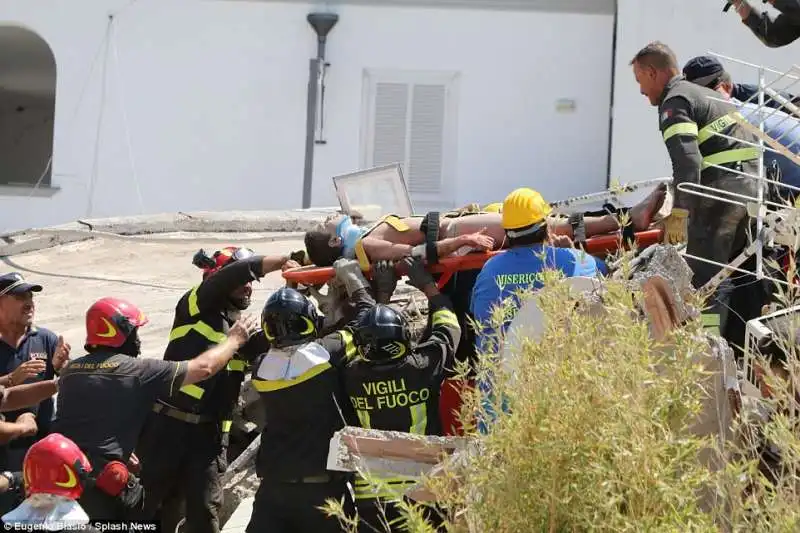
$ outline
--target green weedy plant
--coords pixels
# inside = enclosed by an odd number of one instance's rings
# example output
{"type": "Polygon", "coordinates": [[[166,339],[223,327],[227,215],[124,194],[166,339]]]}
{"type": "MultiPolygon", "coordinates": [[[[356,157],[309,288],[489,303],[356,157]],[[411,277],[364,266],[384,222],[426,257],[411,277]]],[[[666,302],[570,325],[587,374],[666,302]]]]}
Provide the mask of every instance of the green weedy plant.
{"type": "MultiPolygon", "coordinates": [[[[478,379],[492,382],[495,397],[489,402],[475,389],[465,394],[461,417],[468,436],[474,439],[474,448],[446,462],[442,471],[424,481],[436,497],[445,523],[440,530],[458,533],[619,532],[800,532],[800,440],[798,436],[798,403],[789,382],[800,383],[797,343],[783,342],[791,363],[774,369],[761,359],[767,381],[773,389],[772,418],[755,426],[748,417],[734,422],[736,438],[721,445],[712,437],[697,437],[690,430],[707,395],[708,374],[697,362],[697,354],[709,354],[709,343],[697,319],[676,329],[662,343],[653,340],[641,312],[641,295],[622,282],[606,279],[601,304],[587,313],[587,303],[570,294],[559,273],[545,272],[542,290],[519,295],[522,299],[535,298],[547,321],[541,337],[522,341],[510,370],[485,354],[479,360],[478,379]],[[760,459],[765,436],[780,455],[783,463],[768,476],[760,459]],[[727,459],[726,467],[711,472],[698,457],[711,452],[727,459]],[[488,410],[496,416],[486,435],[477,431],[475,419],[489,416],[488,410]]],[[[401,503],[406,520],[399,530],[419,533],[435,531],[423,517],[421,505],[401,503]]],[[[341,507],[330,502],[325,510],[346,523],[341,507]]],[[[496,327],[510,311],[499,307],[492,321],[496,327]]],[[[348,531],[355,531],[355,521],[350,521],[348,531]]],[[[787,306],[792,295],[783,294],[787,306]]]]}
{"type": "MultiPolygon", "coordinates": [[[[539,341],[523,343],[512,375],[503,372],[488,358],[483,358],[482,377],[494,375],[494,386],[504,397],[495,399],[490,409],[499,414],[488,434],[480,439],[481,453],[470,457],[459,473],[462,491],[440,493],[443,504],[462,517],[461,524],[451,524],[456,531],[508,532],[617,531],[713,531],[712,516],[699,509],[697,494],[712,482],[711,473],[697,461],[697,455],[712,442],[691,436],[687,430],[699,412],[703,391],[697,386],[703,371],[692,363],[692,354],[705,349],[704,338],[689,330],[676,330],[669,348],[651,339],[647,324],[637,313],[637,296],[620,282],[606,281],[602,312],[586,313],[554,272],[544,276],[544,287],[533,295],[548,321],[539,341]],[[501,411],[501,400],[508,406],[508,412],[501,411]]],[[[485,412],[478,397],[472,397],[471,408],[485,412]]],[[[447,484],[441,483],[438,490],[446,490],[447,484]]]]}

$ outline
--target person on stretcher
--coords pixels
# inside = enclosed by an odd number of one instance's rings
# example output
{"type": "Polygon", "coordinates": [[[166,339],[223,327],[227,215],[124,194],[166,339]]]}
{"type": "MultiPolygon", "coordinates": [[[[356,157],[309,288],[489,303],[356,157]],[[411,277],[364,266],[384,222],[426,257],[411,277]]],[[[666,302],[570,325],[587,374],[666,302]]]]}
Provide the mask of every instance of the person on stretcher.
{"type": "MultiPolygon", "coordinates": [[[[340,257],[358,260],[363,269],[367,270],[371,262],[383,260],[398,260],[408,256],[425,257],[429,263],[436,263],[438,259],[459,252],[498,250],[506,247],[507,243],[502,223],[502,214],[497,212],[486,212],[466,214],[460,212],[448,213],[431,212],[423,216],[399,217],[391,215],[385,216],[370,228],[355,225],[349,216],[342,214],[330,216],[318,230],[305,233],[305,244],[309,260],[318,267],[330,266],[340,257]]],[[[617,215],[611,214],[597,216],[580,214],[565,218],[551,218],[549,222],[551,233],[579,242],[593,236],[612,233],[621,229],[617,215]]],[[[632,231],[642,231],[648,229],[654,216],[661,207],[666,196],[666,184],[661,184],[644,200],[629,210],[632,231]]]]}

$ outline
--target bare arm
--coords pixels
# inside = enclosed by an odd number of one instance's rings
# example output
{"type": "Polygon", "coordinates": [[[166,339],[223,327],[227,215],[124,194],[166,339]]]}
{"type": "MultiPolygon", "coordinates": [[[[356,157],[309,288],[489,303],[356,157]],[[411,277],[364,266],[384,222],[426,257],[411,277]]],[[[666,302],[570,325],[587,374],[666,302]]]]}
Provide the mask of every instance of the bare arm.
{"type": "Polygon", "coordinates": [[[54,395],[58,389],[56,380],[50,380],[29,384],[25,384],[8,388],[5,391],[6,396],[0,408],[3,411],[12,411],[32,406],[54,395]]]}
{"type": "MultiPolygon", "coordinates": [[[[362,243],[365,251],[371,261],[390,260],[399,260],[411,256],[414,246],[405,244],[396,244],[386,240],[369,237],[364,237],[362,243]]],[[[469,245],[466,234],[458,237],[444,239],[437,242],[437,250],[440,257],[445,257],[455,252],[462,247],[469,245]]]]}
{"type": "Polygon", "coordinates": [[[246,316],[239,319],[230,330],[225,341],[216,345],[188,362],[187,370],[181,386],[194,384],[209,378],[217,373],[225,367],[241,346],[243,346],[255,330],[257,325],[255,318],[251,316],[246,316]]]}
{"type": "Polygon", "coordinates": [[[15,439],[35,435],[38,429],[33,413],[24,413],[18,417],[15,422],[0,422],[0,444],[4,444],[15,439]]]}

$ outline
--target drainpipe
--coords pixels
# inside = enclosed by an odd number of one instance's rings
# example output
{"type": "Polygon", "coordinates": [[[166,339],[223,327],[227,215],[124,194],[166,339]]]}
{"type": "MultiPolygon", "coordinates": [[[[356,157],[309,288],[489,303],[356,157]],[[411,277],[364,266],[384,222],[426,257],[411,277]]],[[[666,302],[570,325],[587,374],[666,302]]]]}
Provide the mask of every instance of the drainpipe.
{"type": "Polygon", "coordinates": [[[326,68],[330,65],[325,62],[325,57],[327,36],[338,21],[338,15],[333,13],[315,12],[307,15],[307,20],[317,35],[317,57],[310,60],[310,65],[308,87],[306,135],[305,163],[302,196],[302,208],[310,208],[314,165],[314,156],[315,144],[325,144],[324,139],[317,140],[317,117],[320,116],[320,132],[323,124],[322,118],[324,107],[324,77],[326,68]]]}
{"type": "Polygon", "coordinates": [[[612,44],[611,73],[610,104],[609,127],[608,143],[607,164],[607,173],[606,188],[611,187],[611,172],[612,158],[613,136],[614,106],[614,95],[616,71],[616,64],[617,42],[619,18],[619,0],[615,1],[613,27],[612,44]]]}

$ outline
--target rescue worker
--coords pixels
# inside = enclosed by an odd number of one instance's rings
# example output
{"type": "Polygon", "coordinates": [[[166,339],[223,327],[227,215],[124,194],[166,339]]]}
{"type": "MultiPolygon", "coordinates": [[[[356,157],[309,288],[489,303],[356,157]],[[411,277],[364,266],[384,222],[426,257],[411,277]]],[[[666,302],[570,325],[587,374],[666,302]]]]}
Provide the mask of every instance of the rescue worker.
{"type": "Polygon", "coordinates": [[[88,530],[89,517],[78,502],[88,481],[87,475],[93,470],[87,457],[74,442],[58,433],[52,433],[31,446],[24,459],[24,489],[27,497],[18,507],[2,516],[2,520],[6,530],[23,525],[49,531],[61,531],[79,528],[88,530]]]}
{"type": "MultiPolygon", "coordinates": [[[[712,56],[698,56],[687,61],[683,68],[683,75],[689,81],[716,90],[724,82],[727,86],[727,96],[742,103],[749,100],[753,104],[758,104],[758,86],[753,84],[734,83],[729,74],[718,59],[712,56]]],[[[775,109],[783,109],[783,104],[765,94],[764,101],[765,106],[775,109]]],[[[799,98],[783,91],[777,91],[785,100],[794,101],[799,98]]]]}
{"type": "MultiPolygon", "coordinates": [[[[0,379],[0,384],[10,386],[42,380],[52,380],[69,357],[69,344],[53,332],[34,323],[36,306],[33,294],[43,291],[41,285],[27,282],[18,271],[0,275],[0,374],[4,374],[0,379]]],[[[53,398],[46,398],[40,403],[15,412],[8,413],[6,417],[8,421],[32,430],[18,436],[0,448],[0,470],[21,471],[24,454],[34,442],[49,432],[54,410],[53,398]]],[[[9,493],[0,495],[0,515],[17,506],[22,500],[15,494],[9,493]]]]}
{"type": "MultiPolygon", "coordinates": [[[[512,298],[515,305],[519,304],[518,291],[539,288],[542,284],[541,273],[546,269],[557,269],[566,276],[596,276],[607,273],[607,267],[602,261],[573,247],[553,246],[552,240],[559,237],[552,234],[546,220],[552,209],[538,191],[528,188],[520,188],[510,193],[504,200],[502,222],[510,248],[507,252],[493,257],[484,264],[473,288],[471,314],[480,326],[476,334],[479,351],[483,353],[495,352],[498,347],[495,343],[504,331],[496,332],[490,324],[493,309],[502,304],[508,298],[512,298]]],[[[513,319],[513,312],[506,316],[505,328],[513,319]]]]}
{"type": "MultiPolygon", "coordinates": [[[[730,100],[740,111],[744,119],[757,127],[763,120],[765,133],[795,154],[800,153],[800,121],[797,117],[778,110],[759,109],[757,98],[750,102],[744,102],[749,96],[740,94],[739,85],[734,83],[730,75],[716,58],[709,56],[699,56],[688,61],[683,68],[683,74],[687,80],[719,92],[723,97],[730,100]]],[[[764,162],[767,178],[782,182],[795,187],[800,187],[800,167],[783,154],[768,150],[764,154],[764,162]]],[[[799,191],[775,186],[777,195],[793,202],[799,191]]],[[[781,104],[765,95],[765,104],[780,109],[781,104]]],[[[787,99],[791,99],[790,95],[786,95],[787,99]]]]}
{"type": "MultiPolygon", "coordinates": [[[[704,198],[677,190],[679,184],[694,183],[753,198],[757,197],[760,184],[756,178],[744,176],[736,172],[757,176],[760,150],[736,139],[755,144],[755,137],[738,124],[732,115],[738,111],[732,104],[720,102],[716,92],[687,81],[681,74],[675,54],[667,45],[656,41],[641,49],[630,62],[641,91],[658,110],[660,130],[672,163],[675,192],[672,212],[665,222],[666,239],[672,244],[687,243],[687,254],[727,264],[744,250],[748,243],[748,231],[752,224],[745,207],[717,200],[704,198]],[[713,133],[723,133],[725,137],[713,133]]],[[[747,309],[740,309],[735,313],[727,313],[732,288],[730,283],[740,285],[754,281],[740,277],[718,288],[705,304],[711,308],[703,313],[703,322],[707,327],[720,333],[736,351],[743,345],[745,322],[760,314],[761,302],[752,302],[747,309]]],[[[687,258],[694,273],[693,284],[699,289],[722,268],[712,264],[687,258]]]]}
{"type": "Polygon", "coordinates": [[[783,47],[795,41],[800,35],[800,0],[762,0],[770,4],[781,13],[774,19],[766,12],[758,13],[747,0],[728,0],[726,5],[732,5],[740,16],[742,21],[762,43],[771,48],[783,47]]]}
{"type": "MultiPolygon", "coordinates": [[[[551,242],[564,236],[553,236],[546,220],[551,210],[550,206],[537,191],[527,188],[520,188],[510,193],[503,202],[503,225],[511,248],[505,253],[491,258],[485,263],[478,276],[473,290],[470,311],[476,325],[475,341],[477,352],[493,357],[499,353],[505,331],[513,319],[520,304],[519,295],[521,291],[533,290],[542,286],[542,273],[546,270],[557,270],[567,277],[581,276],[596,277],[607,273],[607,267],[603,262],[584,252],[560,243],[556,246],[551,242]],[[494,308],[508,304],[512,307],[504,315],[505,321],[500,326],[500,332],[495,330],[492,320],[494,308]]],[[[480,381],[479,386],[487,400],[483,405],[489,420],[493,419],[491,379],[480,381]]],[[[487,420],[481,417],[478,428],[487,431],[487,420]]]]}
{"type": "Polygon", "coordinates": [[[86,313],[86,355],[70,362],[61,372],[54,430],[75,442],[89,458],[93,468],[94,483],[82,493],[79,503],[92,519],[132,519],[140,517],[143,497],[141,485],[127,466],[148,415],[157,397],[167,397],[180,389],[208,379],[224,368],[256,329],[257,322],[251,317],[241,317],[230,329],[225,339],[190,360],[176,361],[138,358],[140,351],[139,329],[149,321],[143,312],[130,302],[115,298],[103,298],[94,303],[86,313]]]}
{"type": "MultiPolygon", "coordinates": [[[[409,325],[399,313],[387,305],[377,304],[361,317],[355,328],[355,341],[359,356],[348,362],[344,372],[345,390],[361,426],[368,429],[398,431],[421,435],[441,435],[443,431],[439,411],[440,390],[445,376],[445,369],[453,364],[453,359],[461,334],[459,323],[448,297],[440,293],[433,278],[419,258],[407,258],[403,262],[407,271],[409,284],[421,290],[428,297],[431,326],[429,332],[416,346],[412,346],[409,325]]],[[[355,494],[359,518],[359,531],[385,531],[384,522],[394,531],[404,530],[396,504],[406,490],[418,482],[414,478],[380,479],[378,484],[359,478],[355,483],[355,494]]]]}
{"type": "MultiPolygon", "coordinates": [[[[326,469],[330,440],[335,432],[343,428],[346,420],[352,420],[352,413],[342,392],[340,371],[347,359],[356,355],[351,328],[341,329],[320,338],[323,318],[310,300],[293,288],[282,288],[271,295],[265,304],[262,314],[262,331],[272,345],[253,375],[252,384],[259,393],[266,417],[257,459],[257,473],[261,480],[255,499],[251,518],[246,531],[252,533],[340,532],[341,528],[337,519],[328,517],[319,509],[327,499],[342,501],[348,514],[352,514],[352,503],[348,488],[350,476],[326,469]]],[[[337,280],[343,284],[356,309],[355,322],[375,303],[368,292],[369,285],[355,260],[339,259],[334,265],[337,280]]]]}
{"type": "MultiPolygon", "coordinates": [[[[185,502],[185,519],[183,530],[187,533],[218,532],[220,528],[218,513],[223,497],[220,476],[227,468],[227,449],[232,420],[248,361],[267,350],[262,336],[255,336],[216,378],[174,389],[158,399],[137,447],[137,453],[142,464],[142,482],[145,489],[145,516],[152,517],[158,514],[164,531],[174,531],[183,518],[182,506],[185,502]]],[[[164,356],[165,361],[188,360],[224,341],[230,326],[238,315],[250,306],[253,281],[282,268],[298,266],[286,256],[270,256],[256,255],[248,248],[226,247],[210,257],[201,249],[194,257],[193,263],[203,270],[203,281],[185,293],[177,303],[173,324],[164,356]]]]}

